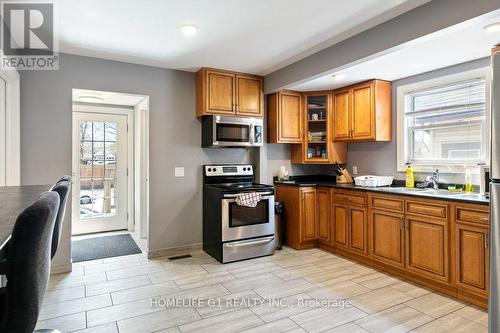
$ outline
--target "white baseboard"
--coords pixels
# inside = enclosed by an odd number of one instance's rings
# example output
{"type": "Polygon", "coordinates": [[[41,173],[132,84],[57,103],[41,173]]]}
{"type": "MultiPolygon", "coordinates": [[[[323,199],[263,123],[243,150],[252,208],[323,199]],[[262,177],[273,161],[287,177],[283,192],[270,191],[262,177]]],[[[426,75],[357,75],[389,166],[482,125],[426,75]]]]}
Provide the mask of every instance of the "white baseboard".
{"type": "Polygon", "coordinates": [[[67,273],[72,271],[72,264],[70,261],[69,263],[59,264],[51,264],[51,269],[50,273],[53,274],[67,273]]]}
{"type": "Polygon", "coordinates": [[[147,255],[148,259],[151,259],[161,257],[169,257],[173,256],[184,255],[199,251],[202,249],[202,243],[195,243],[197,244],[193,244],[182,246],[166,248],[155,250],[148,250],[147,255]]]}

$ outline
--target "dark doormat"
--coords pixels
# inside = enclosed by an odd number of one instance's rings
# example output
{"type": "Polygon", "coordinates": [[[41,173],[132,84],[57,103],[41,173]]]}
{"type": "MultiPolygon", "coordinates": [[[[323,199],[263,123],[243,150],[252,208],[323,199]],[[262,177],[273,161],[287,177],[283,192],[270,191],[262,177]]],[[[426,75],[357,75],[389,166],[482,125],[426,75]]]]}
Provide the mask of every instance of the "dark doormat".
{"type": "Polygon", "coordinates": [[[129,255],[143,253],[129,234],[123,234],[121,235],[105,236],[72,241],[72,256],[73,262],[79,262],[105,258],[129,255]]]}

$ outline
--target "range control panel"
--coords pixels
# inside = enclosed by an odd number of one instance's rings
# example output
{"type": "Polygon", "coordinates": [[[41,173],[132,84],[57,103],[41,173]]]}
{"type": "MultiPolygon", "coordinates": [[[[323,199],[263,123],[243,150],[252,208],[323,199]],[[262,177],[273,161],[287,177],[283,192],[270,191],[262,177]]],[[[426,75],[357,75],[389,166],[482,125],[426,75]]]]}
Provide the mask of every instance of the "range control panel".
{"type": "Polygon", "coordinates": [[[252,165],[208,165],[204,166],[205,176],[226,176],[247,175],[253,175],[253,169],[252,165]]]}

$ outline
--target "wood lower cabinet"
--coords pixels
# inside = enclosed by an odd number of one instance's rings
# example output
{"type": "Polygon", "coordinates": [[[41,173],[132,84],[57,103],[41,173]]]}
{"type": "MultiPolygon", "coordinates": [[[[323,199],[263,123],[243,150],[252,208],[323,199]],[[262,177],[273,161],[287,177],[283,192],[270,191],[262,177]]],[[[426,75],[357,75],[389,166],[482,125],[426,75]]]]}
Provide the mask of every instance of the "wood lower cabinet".
{"type": "Polygon", "coordinates": [[[281,91],[267,96],[267,111],[268,133],[268,143],[302,143],[303,137],[302,106],[302,96],[300,92],[286,91],[281,91]]]}
{"type": "Polygon", "coordinates": [[[302,187],[283,185],[276,185],[275,199],[284,203],[283,223],[286,223],[287,236],[286,245],[296,249],[314,248],[318,235],[318,230],[317,217],[319,209],[317,205],[316,187],[302,187]]]}
{"type": "Polygon", "coordinates": [[[333,207],[333,215],[332,213],[333,221],[333,245],[342,248],[348,248],[348,228],[349,208],[347,205],[334,203],[332,207],[333,207]]]}
{"type": "Polygon", "coordinates": [[[487,205],[461,203],[393,194],[383,194],[324,187],[302,187],[283,185],[277,185],[276,190],[276,199],[285,202],[285,218],[287,222],[288,245],[296,249],[303,249],[318,246],[394,274],[485,308],[488,303],[489,269],[489,230],[487,205]]]}
{"type": "Polygon", "coordinates": [[[196,116],[199,117],[209,115],[231,115],[244,116],[263,117],[263,90],[262,77],[258,76],[221,70],[206,68],[202,68],[196,74],[196,116]]]}
{"type": "Polygon", "coordinates": [[[404,215],[399,213],[390,212],[378,210],[371,210],[370,229],[370,256],[375,260],[397,267],[405,267],[405,248],[404,215]]]}
{"type": "Polygon", "coordinates": [[[367,210],[365,206],[366,200],[366,196],[352,193],[353,192],[334,190],[332,197],[332,202],[333,211],[332,215],[333,225],[333,242],[334,246],[341,247],[353,252],[357,252],[361,254],[366,254],[368,250],[367,233],[367,210]]]}
{"type": "Polygon", "coordinates": [[[317,200],[317,215],[318,237],[319,241],[327,244],[331,244],[331,227],[330,223],[331,213],[331,203],[330,188],[324,188],[318,187],[316,192],[317,200]]]}
{"type": "Polygon", "coordinates": [[[301,242],[311,241],[317,239],[316,205],[316,189],[312,188],[305,188],[300,190],[301,201],[300,205],[301,223],[301,242]]]}
{"type": "Polygon", "coordinates": [[[366,254],[368,249],[367,244],[367,219],[366,208],[358,207],[354,206],[350,206],[349,211],[349,250],[361,253],[366,254]]]}
{"type": "Polygon", "coordinates": [[[490,263],[489,256],[490,252],[489,243],[489,214],[487,206],[467,205],[455,205],[454,210],[455,232],[455,261],[456,273],[455,275],[456,285],[467,294],[477,295],[487,306],[487,301],[489,286],[489,281],[490,263]]]}
{"type": "Polygon", "coordinates": [[[450,271],[449,267],[450,263],[448,221],[426,217],[410,216],[406,218],[406,269],[414,273],[437,280],[445,282],[450,282],[450,271]]]}
{"type": "Polygon", "coordinates": [[[456,254],[457,258],[456,262],[457,268],[457,277],[456,284],[472,292],[487,295],[489,280],[489,246],[488,241],[489,237],[489,233],[488,229],[469,226],[457,225],[456,232],[456,246],[458,250],[456,254]]]}

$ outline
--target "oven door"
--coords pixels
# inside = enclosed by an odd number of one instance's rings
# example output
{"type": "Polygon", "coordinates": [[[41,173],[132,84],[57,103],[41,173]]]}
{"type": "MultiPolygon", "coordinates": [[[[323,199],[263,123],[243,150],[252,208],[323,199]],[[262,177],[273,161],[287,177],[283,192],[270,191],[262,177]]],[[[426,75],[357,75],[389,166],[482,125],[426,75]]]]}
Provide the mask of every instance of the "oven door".
{"type": "Polygon", "coordinates": [[[263,194],[261,199],[256,207],[249,207],[241,206],[236,204],[236,195],[227,194],[222,201],[222,241],[224,242],[259,237],[273,235],[275,230],[274,207],[274,195],[267,195],[263,194]]]}
{"type": "Polygon", "coordinates": [[[229,120],[222,117],[214,117],[213,132],[213,145],[216,146],[252,146],[254,139],[254,125],[247,119],[234,118],[229,120]]]}

